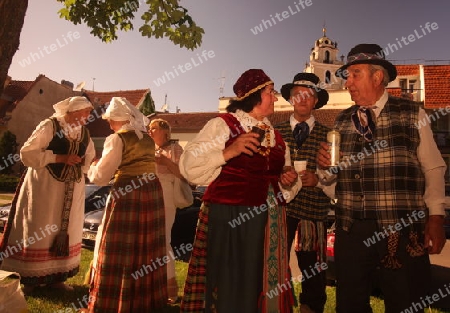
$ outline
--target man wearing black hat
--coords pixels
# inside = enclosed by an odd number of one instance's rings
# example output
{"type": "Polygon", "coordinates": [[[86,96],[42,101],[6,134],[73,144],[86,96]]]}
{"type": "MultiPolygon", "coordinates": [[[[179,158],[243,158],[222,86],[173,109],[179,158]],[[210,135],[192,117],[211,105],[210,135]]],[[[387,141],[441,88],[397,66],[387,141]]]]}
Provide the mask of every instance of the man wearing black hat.
{"type": "Polygon", "coordinates": [[[323,312],[326,299],[326,277],[325,273],[326,267],[326,221],[330,200],[324,193],[321,188],[317,187],[318,179],[315,173],[316,167],[316,156],[321,142],[326,140],[326,134],[330,129],[317,122],[312,114],[314,109],[319,109],[327,103],[328,99],[327,91],[319,87],[319,78],[313,73],[298,73],[294,78],[293,83],[283,85],[281,89],[282,96],[293,105],[294,111],[289,120],[276,126],[290,150],[292,162],[303,161],[307,163],[306,170],[300,172],[302,183],[302,188],[294,199],[288,204],[287,213],[288,246],[289,252],[295,237],[295,248],[299,267],[303,272],[302,290],[300,296],[300,313],[323,312]],[[319,269],[310,272],[314,268],[319,269]]]}
{"type": "MultiPolygon", "coordinates": [[[[446,165],[437,149],[425,111],[416,102],[389,96],[385,88],[389,82],[394,80],[397,74],[395,66],[386,60],[380,46],[373,44],[359,44],[349,52],[346,64],[340,68],[336,75],[346,79],[346,86],[355,104],[338,115],[334,125],[341,135],[341,165],[330,175],[320,175],[324,180],[335,183],[336,211],[336,224],[335,254],[337,285],[336,306],[337,312],[356,313],[372,312],[370,305],[371,279],[375,273],[380,279],[380,286],[384,295],[385,313],[398,313],[410,308],[419,313],[429,304],[423,300],[427,298],[430,274],[429,254],[440,253],[445,243],[443,220],[445,199],[444,180],[446,165]]],[[[316,160],[320,168],[325,169],[330,165],[326,144],[322,143],[316,160]]]]}

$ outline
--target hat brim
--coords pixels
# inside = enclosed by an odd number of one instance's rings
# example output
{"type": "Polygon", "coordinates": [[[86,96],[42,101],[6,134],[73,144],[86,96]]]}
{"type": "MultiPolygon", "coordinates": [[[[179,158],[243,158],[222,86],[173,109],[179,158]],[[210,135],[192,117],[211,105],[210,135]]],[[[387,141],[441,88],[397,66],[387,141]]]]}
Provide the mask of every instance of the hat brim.
{"type": "Polygon", "coordinates": [[[282,96],[285,100],[289,102],[290,98],[290,93],[292,88],[298,86],[306,87],[315,90],[317,94],[318,98],[318,100],[314,108],[315,109],[319,109],[326,105],[329,99],[329,95],[327,91],[323,89],[317,87],[313,87],[310,85],[297,84],[291,83],[287,83],[289,84],[282,85],[280,92],[282,96]]]}
{"type": "Polygon", "coordinates": [[[343,74],[343,71],[347,69],[349,66],[359,64],[372,64],[379,65],[383,67],[387,70],[389,77],[389,82],[395,80],[397,76],[397,72],[396,68],[393,64],[388,61],[381,59],[366,59],[364,60],[356,60],[352,62],[346,64],[342,66],[336,71],[335,76],[339,77],[345,80],[347,79],[346,75],[343,74]]]}

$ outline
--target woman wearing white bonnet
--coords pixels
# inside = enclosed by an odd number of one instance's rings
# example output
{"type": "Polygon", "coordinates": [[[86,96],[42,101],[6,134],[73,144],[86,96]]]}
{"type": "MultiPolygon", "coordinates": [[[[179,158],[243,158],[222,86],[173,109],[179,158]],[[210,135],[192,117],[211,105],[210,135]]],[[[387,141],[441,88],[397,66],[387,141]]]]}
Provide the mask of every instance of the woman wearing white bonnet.
{"type": "Polygon", "coordinates": [[[95,156],[95,148],[85,125],[93,106],[87,98],[78,96],[69,98],[54,104],[55,114],[40,123],[20,150],[21,161],[27,168],[19,184],[11,209],[13,220],[7,224],[1,244],[0,250],[13,251],[9,257],[4,259],[1,268],[3,270],[18,272],[24,285],[24,292],[30,294],[36,286],[45,285],[67,291],[74,289],[64,283],[67,279],[77,274],[79,270],[81,251],[81,238],[84,213],[85,183],[85,174],[91,161],[95,156]]]}
{"type": "Polygon", "coordinates": [[[113,97],[103,117],[108,121],[114,133],[106,138],[101,159],[90,167],[88,174],[90,181],[98,185],[106,185],[114,176],[114,184],[108,199],[102,223],[103,227],[100,239],[96,244],[96,251],[93,263],[89,308],[85,311],[94,312],[149,312],[167,305],[166,264],[155,261],[167,257],[165,242],[165,227],[164,206],[162,188],[155,174],[155,144],[145,130],[149,120],[126,99],[121,97],[113,97]],[[133,278],[144,266],[152,268],[141,277],[133,278]]]}

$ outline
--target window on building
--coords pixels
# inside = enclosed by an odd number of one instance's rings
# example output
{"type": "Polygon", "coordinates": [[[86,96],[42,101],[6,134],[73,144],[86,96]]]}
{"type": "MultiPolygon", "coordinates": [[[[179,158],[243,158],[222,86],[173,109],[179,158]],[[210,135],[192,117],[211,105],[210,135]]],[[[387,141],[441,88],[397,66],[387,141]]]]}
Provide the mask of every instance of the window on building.
{"type": "Polygon", "coordinates": [[[413,93],[416,88],[415,89],[416,81],[417,80],[410,80],[409,83],[409,92],[412,93],[413,93]]]}
{"type": "Polygon", "coordinates": [[[325,82],[326,84],[330,84],[331,82],[331,75],[330,71],[326,71],[325,76],[325,82]]]}
{"type": "Polygon", "coordinates": [[[330,63],[330,53],[329,51],[325,51],[325,56],[324,63],[330,63]]]}
{"type": "Polygon", "coordinates": [[[407,92],[407,79],[400,79],[399,82],[399,87],[401,88],[402,92],[407,92]]]}

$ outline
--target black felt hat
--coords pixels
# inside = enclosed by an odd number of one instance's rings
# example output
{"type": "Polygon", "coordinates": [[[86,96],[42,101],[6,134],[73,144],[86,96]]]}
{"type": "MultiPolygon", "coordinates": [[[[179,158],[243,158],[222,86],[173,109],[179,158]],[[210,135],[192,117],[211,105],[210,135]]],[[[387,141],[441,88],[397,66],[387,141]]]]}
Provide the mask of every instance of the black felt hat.
{"type": "Polygon", "coordinates": [[[320,87],[320,81],[319,77],[312,73],[299,73],[295,75],[292,83],[289,83],[282,86],[280,91],[283,98],[288,101],[290,100],[290,92],[293,87],[298,86],[302,86],[313,89],[316,91],[318,97],[318,101],[313,109],[318,109],[324,106],[328,101],[329,97],[328,92],[324,89],[320,87]]]}
{"type": "Polygon", "coordinates": [[[380,46],[376,44],[360,44],[352,48],[348,54],[347,59],[347,63],[341,67],[336,71],[335,75],[344,79],[346,79],[346,76],[343,71],[352,65],[357,64],[374,64],[379,65],[383,67],[387,70],[389,77],[389,81],[395,80],[397,73],[396,67],[391,63],[389,61],[385,60],[385,56],[384,52],[380,46]]]}

